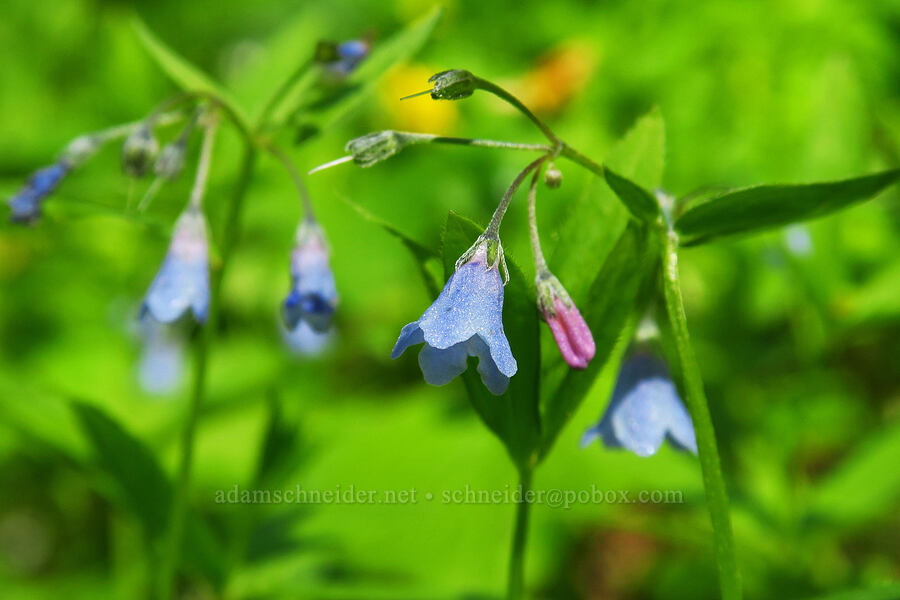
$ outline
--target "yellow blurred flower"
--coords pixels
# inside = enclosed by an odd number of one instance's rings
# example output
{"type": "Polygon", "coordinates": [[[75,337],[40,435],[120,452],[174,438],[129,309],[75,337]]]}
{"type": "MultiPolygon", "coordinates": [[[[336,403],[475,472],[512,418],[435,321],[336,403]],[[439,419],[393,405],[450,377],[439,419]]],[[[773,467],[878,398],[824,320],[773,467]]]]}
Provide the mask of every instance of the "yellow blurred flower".
{"type": "Polygon", "coordinates": [[[534,112],[551,113],[558,111],[572,98],[583,90],[594,70],[597,61],[594,49],[589,43],[577,41],[570,41],[551,50],[539,59],[535,68],[518,82],[510,87],[534,112]]]}
{"type": "Polygon", "coordinates": [[[453,102],[432,100],[428,95],[401,101],[400,98],[429,88],[428,78],[439,70],[413,64],[395,69],[384,78],[379,90],[379,101],[388,118],[386,128],[409,131],[433,133],[441,135],[451,135],[454,131],[458,116],[458,110],[453,102]]]}

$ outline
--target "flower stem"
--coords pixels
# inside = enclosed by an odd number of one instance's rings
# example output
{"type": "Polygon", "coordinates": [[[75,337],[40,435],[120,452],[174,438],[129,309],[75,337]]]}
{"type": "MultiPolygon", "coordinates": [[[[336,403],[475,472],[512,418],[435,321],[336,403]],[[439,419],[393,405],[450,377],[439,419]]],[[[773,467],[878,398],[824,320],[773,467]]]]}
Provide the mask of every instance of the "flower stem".
{"type": "Polygon", "coordinates": [[[205,127],[202,146],[200,152],[194,184],[192,188],[189,201],[191,206],[200,208],[205,194],[209,171],[217,124],[215,120],[205,127]]]}
{"type": "Polygon", "coordinates": [[[502,99],[517,109],[532,121],[555,147],[564,144],[549,127],[529,109],[516,97],[501,87],[487,80],[475,76],[475,84],[477,88],[492,94],[502,99]]]}
{"type": "Polygon", "coordinates": [[[280,148],[272,143],[269,143],[265,145],[269,153],[281,163],[290,176],[294,183],[300,196],[304,210],[306,219],[315,221],[315,217],[313,207],[306,186],[300,173],[288,154],[280,148]]]}
{"type": "Polygon", "coordinates": [[[604,176],[604,169],[603,165],[596,162],[576,150],[567,144],[563,143],[561,149],[560,154],[565,157],[581,165],[599,176],[604,176]]]}
{"type": "Polygon", "coordinates": [[[547,154],[529,163],[517,176],[504,195],[496,209],[488,226],[485,231],[485,237],[498,237],[500,225],[511,200],[514,194],[520,186],[529,173],[535,169],[539,168],[548,157],[547,154]]]}
{"type": "Polygon", "coordinates": [[[216,331],[219,317],[222,282],[237,240],[245,195],[255,166],[256,154],[255,148],[249,143],[245,145],[241,167],[228,210],[221,241],[221,266],[211,276],[211,294],[208,320],[197,339],[192,392],[181,440],[181,452],[170,514],[168,546],[160,573],[158,598],[171,598],[174,590],[175,577],[180,560],[188,511],[195,435],[204,398],[208,368],[209,347],[216,331]]]}
{"type": "Polygon", "coordinates": [[[530,238],[537,276],[539,278],[544,273],[548,271],[546,260],[543,254],[540,242],[536,216],[536,191],[540,173],[540,169],[537,169],[533,175],[529,190],[528,201],[528,214],[530,238]]]}
{"type": "Polygon", "coordinates": [[[524,466],[519,469],[519,489],[521,496],[517,502],[514,528],[511,546],[506,600],[522,600],[524,592],[524,571],[525,553],[527,540],[530,508],[530,503],[529,499],[532,482],[533,471],[531,466],[524,466]]]}
{"type": "Polygon", "coordinates": [[[723,476],[713,427],[698,365],[690,342],[678,271],[678,239],[674,231],[661,228],[664,267],[663,282],[666,307],[674,338],[683,378],[687,402],[695,430],[707,503],[713,530],[715,554],[719,572],[721,596],[724,600],[740,600],[742,592],[734,545],[732,529],[729,512],[729,502],[723,476]]]}

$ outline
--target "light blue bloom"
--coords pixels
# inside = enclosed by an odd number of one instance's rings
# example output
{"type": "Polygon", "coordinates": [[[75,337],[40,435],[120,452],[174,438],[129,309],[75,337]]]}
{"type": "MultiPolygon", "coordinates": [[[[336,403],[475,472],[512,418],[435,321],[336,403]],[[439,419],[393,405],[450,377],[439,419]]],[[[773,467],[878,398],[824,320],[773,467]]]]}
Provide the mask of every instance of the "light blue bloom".
{"type": "Polygon", "coordinates": [[[289,330],[294,331],[301,322],[305,322],[316,332],[323,333],[329,329],[338,300],[334,277],[329,265],[329,256],[324,234],[318,224],[310,219],[305,219],[299,226],[296,237],[296,244],[291,257],[291,290],[283,302],[282,313],[285,324],[289,330]]]}
{"type": "Polygon", "coordinates": [[[457,267],[438,298],[425,312],[420,319],[404,326],[390,356],[396,360],[411,345],[425,343],[419,355],[419,364],[426,381],[433,385],[444,385],[466,370],[468,356],[475,356],[479,358],[478,370],[485,386],[495,395],[503,394],[511,377],[517,372],[517,366],[504,331],[502,320],[504,283],[496,263],[490,264],[487,259],[487,242],[482,242],[468,259],[457,267]]]}
{"type": "Polygon", "coordinates": [[[284,337],[286,343],[291,350],[297,354],[309,356],[319,354],[326,349],[333,337],[333,330],[322,333],[315,331],[306,321],[301,320],[293,330],[283,329],[284,337]]]}
{"type": "Polygon", "coordinates": [[[336,73],[348,76],[368,54],[369,50],[369,45],[366,41],[360,40],[348,40],[337,45],[337,54],[339,58],[336,62],[329,64],[329,68],[336,73]]]}
{"type": "Polygon", "coordinates": [[[146,393],[154,395],[163,395],[171,392],[176,389],[181,378],[184,362],[184,350],[183,343],[171,326],[159,323],[151,318],[144,318],[140,320],[141,332],[144,344],[138,365],[138,381],[140,386],[146,393]]]}
{"type": "Polygon", "coordinates": [[[607,447],[623,447],[642,457],[655,455],[666,436],[675,447],[697,453],[697,444],[691,419],[681,400],[663,362],[654,356],[639,351],[627,359],[621,368],[610,403],[599,424],[588,430],[582,438],[582,448],[600,437],[607,447]]]}
{"type": "Polygon", "coordinates": [[[148,291],[141,309],[141,316],[148,314],[159,323],[170,323],[176,321],[190,308],[198,322],[204,322],[208,311],[210,295],[207,234],[206,222],[202,213],[198,207],[191,205],[184,211],[175,224],[172,240],[165,259],[148,291]]]}

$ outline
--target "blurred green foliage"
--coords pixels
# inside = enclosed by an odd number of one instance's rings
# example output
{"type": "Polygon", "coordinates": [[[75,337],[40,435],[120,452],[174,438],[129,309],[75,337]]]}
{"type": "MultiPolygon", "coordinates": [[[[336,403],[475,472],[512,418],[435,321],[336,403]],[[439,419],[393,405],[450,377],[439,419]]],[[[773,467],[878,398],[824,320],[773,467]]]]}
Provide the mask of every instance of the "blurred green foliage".
{"type": "MultiPolygon", "coordinates": [[[[432,299],[408,250],[353,208],[354,203],[435,250],[449,209],[483,224],[524,159],[522,155],[473,148],[418,147],[365,171],[341,166],[309,178],[310,192],[330,242],[341,300],[334,345],[322,358],[300,360],[283,349],[276,309],[288,286],[288,255],[301,204],[278,163],[263,159],[248,195],[243,233],[226,281],[221,332],[211,358],[210,388],[197,447],[186,585],[196,597],[432,598],[497,597],[504,577],[512,506],[441,503],[442,490],[501,489],[515,481],[503,447],[480,426],[459,382],[437,389],[425,385],[413,358],[388,359],[396,334],[432,299]],[[408,505],[347,504],[267,506],[216,504],[215,493],[235,487],[412,489],[437,498],[408,505]]],[[[541,141],[527,122],[487,95],[454,104],[398,97],[423,89],[430,73],[462,67],[509,86],[577,148],[602,160],[637,118],[657,106],[667,125],[663,187],[680,197],[712,187],[833,180],[896,167],[900,156],[900,9],[893,1],[564,2],[449,2],[432,38],[414,60],[391,70],[354,111],[290,153],[303,170],[340,155],[345,141],[370,130],[392,128],[531,142],[541,141]]],[[[805,225],[685,250],[680,257],[685,300],[731,493],[735,534],[748,598],[899,598],[900,572],[900,213],[896,188],[876,199],[805,225]]],[[[47,204],[47,217],[36,229],[0,225],[0,583],[3,598],[137,596],[148,578],[144,543],[166,491],[150,482],[173,471],[188,382],[166,398],[145,396],[136,383],[135,310],[165,251],[170,224],[188,196],[189,176],[165,188],[145,215],[124,212],[145,190],[120,176],[117,153],[109,148],[71,178],[47,204]],[[113,451],[124,444],[145,459],[122,468],[113,451]],[[135,488],[121,488],[116,472],[134,474],[135,488]]],[[[131,25],[136,12],[163,41],[211,74],[252,112],[321,39],[350,39],[371,31],[377,44],[427,12],[431,4],[413,1],[246,2],[231,0],[135,4],[81,0],[6,1],[0,31],[4,73],[0,80],[0,192],[8,195],[76,135],[140,117],[176,89],[144,51],[131,25]]],[[[535,506],[527,576],[535,596],[551,598],[714,598],[717,590],[698,462],[666,448],[650,460],[594,447],[580,452],[576,440],[603,410],[616,371],[614,359],[596,381],[535,480],[537,489],[683,490],[685,504],[535,506]]],[[[612,241],[575,262],[565,234],[588,208],[611,227],[624,228],[625,212],[601,181],[562,161],[561,190],[540,192],[538,209],[547,256],[574,266],[559,274],[576,297],[585,293],[612,241]]],[[[223,132],[214,159],[208,209],[217,232],[238,163],[236,135],[223,132]]],[[[514,203],[503,226],[505,248],[531,278],[524,203],[514,203]]],[[[653,186],[663,167],[649,164],[638,182],[653,186]]]]}

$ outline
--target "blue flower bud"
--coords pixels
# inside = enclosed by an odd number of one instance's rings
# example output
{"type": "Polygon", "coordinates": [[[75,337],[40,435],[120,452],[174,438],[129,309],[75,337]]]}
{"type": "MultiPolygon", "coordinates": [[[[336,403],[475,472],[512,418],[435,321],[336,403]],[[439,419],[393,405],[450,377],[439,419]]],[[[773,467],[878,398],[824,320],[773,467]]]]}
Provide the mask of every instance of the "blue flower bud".
{"type": "Polygon", "coordinates": [[[469,71],[463,70],[448,70],[433,75],[428,81],[434,85],[431,94],[432,99],[456,100],[466,98],[472,95],[476,89],[476,82],[475,78],[469,71]]]}
{"type": "Polygon", "coordinates": [[[32,223],[40,217],[42,203],[55,189],[70,169],[70,165],[64,159],[55,164],[36,171],[18,193],[9,199],[8,203],[11,211],[10,217],[11,221],[19,223],[32,223]]]}
{"type": "Polygon", "coordinates": [[[489,256],[489,241],[481,240],[463,257],[438,298],[418,320],[404,326],[391,354],[392,359],[398,358],[410,346],[425,342],[419,356],[419,364],[426,381],[433,385],[444,385],[466,370],[468,356],[475,356],[479,358],[478,370],[484,384],[491,393],[499,396],[505,392],[510,378],[517,372],[517,366],[504,331],[502,319],[504,288],[504,282],[498,268],[499,256],[492,261],[489,256]]]}
{"type": "Polygon", "coordinates": [[[198,322],[205,322],[210,298],[207,232],[206,220],[198,207],[191,205],[184,211],[175,224],[173,236],[166,256],[146,295],[141,311],[141,316],[148,314],[161,323],[170,323],[176,321],[190,308],[198,322]]]}
{"type": "Polygon", "coordinates": [[[159,149],[159,144],[147,123],[143,123],[134,130],[125,140],[122,150],[122,168],[127,175],[139,178],[147,174],[151,168],[154,159],[159,149]]]}
{"type": "Polygon", "coordinates": [[[298,228],[295,247],[292,252],[291,261],[291,288],[283,303],[282,314],[286,327],[293,332],[303,321],[310,326],[315,332],[322,333],[328,330],[337,304],[337,296],[334,277],[329,265],[328,249],[322,230],[315,221],[306,218],[298,228]]]}
{"type": "Polygon", "coordinates": [[[330,329],[325,332],[319,332],[313,329],[305,320],[301,320],[293,330],[284,329],[284,338],[287,345],[294,353],[309,356],[319,354],[325,350],[333,339],[333,330],[330,329]]]}
{"type": "Polygon", "coordinates": [[[556,189],[560,187],[562,183],[562,173],[555,164],[551,162],[548,165],[544,173],[544,182],[547,187],[551,189],[556,189]]]}
{"type": "Polygon", "coordinates": [[[368,42],[361,40],[351,40],[339,43],[320,41],[316,49],[315,58],[321,64],[331,73],[342,78],[350,74],[368,54],[370,48],[368,42]]]}
{"type": "Polygon", "coordinates": [[[586,446],[599,437],[607,447],[623,447],[643,457],[655,454],[666,437],[678,448],[697,454],[697,445],[691,419],[680,399],[664,363],[654,356],[641,351],[633,354],[625,361],[618,376],[611,400],[600,422],[584,434],[581,446],[586,446]]]}

